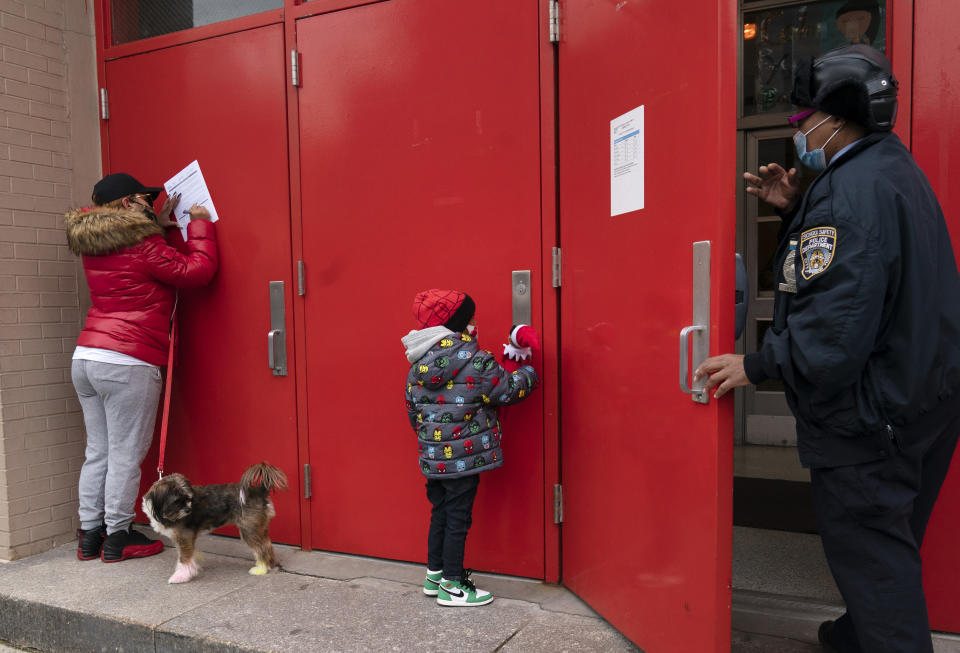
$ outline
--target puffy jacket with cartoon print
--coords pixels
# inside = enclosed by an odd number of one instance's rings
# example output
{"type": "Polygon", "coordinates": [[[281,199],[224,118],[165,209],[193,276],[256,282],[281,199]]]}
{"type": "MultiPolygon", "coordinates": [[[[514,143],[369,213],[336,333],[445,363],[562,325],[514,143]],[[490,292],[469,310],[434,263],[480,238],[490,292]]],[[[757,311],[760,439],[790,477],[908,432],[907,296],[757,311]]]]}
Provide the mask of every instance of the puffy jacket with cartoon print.
{"type": "Polygon", "coordinates": [[[419,462],[422,473],[429,478],[453,478],[482,472],[502,465],[503,457],[500,442],[502,434],[497,415],[497,406],[513,404],[527,397],[539,382],[533,367],[525,366],[511,373],[502,368],[492,353],[479,349],[476,340],[465,333],[456,333],[441,326],[411,332],[402,339],[411,367],[408,374],[405,392],[406,405],[410,423],[418,437],[419,462]]]}

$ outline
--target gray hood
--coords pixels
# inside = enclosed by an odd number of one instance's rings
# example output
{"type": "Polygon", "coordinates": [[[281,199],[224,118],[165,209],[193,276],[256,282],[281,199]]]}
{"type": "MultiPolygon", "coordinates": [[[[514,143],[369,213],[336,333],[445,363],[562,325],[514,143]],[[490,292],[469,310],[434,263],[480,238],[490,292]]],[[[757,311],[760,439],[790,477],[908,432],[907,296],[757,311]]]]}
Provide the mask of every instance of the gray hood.
{"type": "Polygon", "coordinates": [[[441,340],[455,334],[451,330],[441,325],[420,330],[412,330],[405,336],[401,340],[405,348],[405,354],[408,362],[413,363],[421,359],[430,349],[435,344],[441,340]]]}

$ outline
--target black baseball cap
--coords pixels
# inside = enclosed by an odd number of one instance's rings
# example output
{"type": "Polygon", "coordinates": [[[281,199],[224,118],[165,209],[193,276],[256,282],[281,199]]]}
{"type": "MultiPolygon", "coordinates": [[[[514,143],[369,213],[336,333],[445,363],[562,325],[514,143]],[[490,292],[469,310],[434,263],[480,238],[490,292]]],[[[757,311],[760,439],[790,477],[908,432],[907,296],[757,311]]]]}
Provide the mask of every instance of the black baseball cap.
{"type": "Polygon", "coordinates": [[[114,173],[106,176],[94,185],[92,199],[96,204],[101,205],[135,194],[147,194],[152,203],[163,189],[156,187],[146,187],[134,177],[126,173],[114,173]]]}

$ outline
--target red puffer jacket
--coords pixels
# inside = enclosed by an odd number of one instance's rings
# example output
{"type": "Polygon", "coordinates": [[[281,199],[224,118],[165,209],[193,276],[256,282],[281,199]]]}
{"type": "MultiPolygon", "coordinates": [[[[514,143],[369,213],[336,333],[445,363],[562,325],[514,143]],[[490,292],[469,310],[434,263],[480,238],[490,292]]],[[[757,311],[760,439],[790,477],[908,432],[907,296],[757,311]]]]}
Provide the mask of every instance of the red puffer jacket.
{"type": "Polygon", "coordinates": [[[176,289],[206,285],[216,273],[218,262],[214,223],[194,220],[188,226],[187,254],[183,254],[167,244],[158,225],[141,213],[127,209],[95,206],[70,212],[65,217],[68,244],[74,253],[81,255],[91,295],[92,305],[77,343],[81,346],[107,349],[129,355],[158,366],[166,364],[169,345],[169,329],[176,289]]]}

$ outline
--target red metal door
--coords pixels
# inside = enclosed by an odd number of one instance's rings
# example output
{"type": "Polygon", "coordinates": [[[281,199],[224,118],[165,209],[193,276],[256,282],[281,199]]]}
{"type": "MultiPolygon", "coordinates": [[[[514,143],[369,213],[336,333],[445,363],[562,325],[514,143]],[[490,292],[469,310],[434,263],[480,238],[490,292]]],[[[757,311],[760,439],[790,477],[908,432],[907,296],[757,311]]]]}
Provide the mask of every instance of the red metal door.
{"type": "MultiPolygon", "coordinates": [[[[960,260],[960,191],[955,187],[960,150],[960,62],[951,49],[942,46],[953,38],[952,32],[960,19],[960,4],[947,0],[916,3],[914,15],[913,72],[912,117],[912,151],[918,163],[927,175],[942,206],[953,239],[955,256],[960,260]]],[[[925,588],[931,627],[938,630],[960,632],[960,603],[956,600],[960,574],[957,552],[960,547],[960,522],[956,519],[960,511],[960,450],[955,456],[931,518],[922,549],[925,588]]],[[[901,86],[901,104],[908,89],[901,86]]]]}
{"type": "MultiPolygon", "coordinates": [[[[500,347],[511,324],[511,270],[531,270],[533,325],[542,332],[539,55],[538,3],[497,0],[478,5],[457,0],[395,0],[307,18],[296,23],[303,80],[299,93],[303,242],[306,271],[307,386],[313,480],[312,545],[316,548],[424,562],[429,508],[417,463],[416,442],[403,406],[402,388],[408,368],[399,339],[414,326],[411,303],[417,290],[447,286],[467,291],[476,300],[480,345],[492,350],[500,347]]],[[[479,569],[543,578],[545,529],[543,392],[511,409],[505,417],[504,467],[482,474],[467,551],[467,564],[479,569]]]]}
{"type": "MultiPolygon", "coordinates": [[[[108,171],[128,171],[144,182],[159,185],[195,158],[199,161],[221,219],[217,226],[221,268],[210,287],[179,293],[180,348],[174,379],[166,471],[183,473],[195,483],[236,482],[246,466],[265,459],[284,470],[291,481],[290,491],[276,496],[277,514],[270,531],[277,542],[299,544],[299,475],[291,324],[292,288],[285,89],[285,52],[282,26],[274,25],[107,62],[105,73],[110,102],[108,171]],[[268,282],[286,281],[287,331],[289,377],[274,377],[267,365],[267,333],[270,328],[268,282]]],[[[156,445],[144,464],[142,490],[156,479],[156,445]]]]}
{"type": "Polygon", "coordinates": [[[692,242],[711,240],[710,353],[733,351],[733,302],[736,160],[736,3],[701,0],[690,2],[561,2],[561,39],[559,50],[560,231],[563,256],[561,315],[562,476],[564,492],[563,582],[646,651],[728,651],[730,644],[730,579],[732,524],[732,397],[697,405],[678,386],[678,334],[692,318],[692,242]],[[644,106],[645,208],[611,217],[611,120],[644,106]]]}

